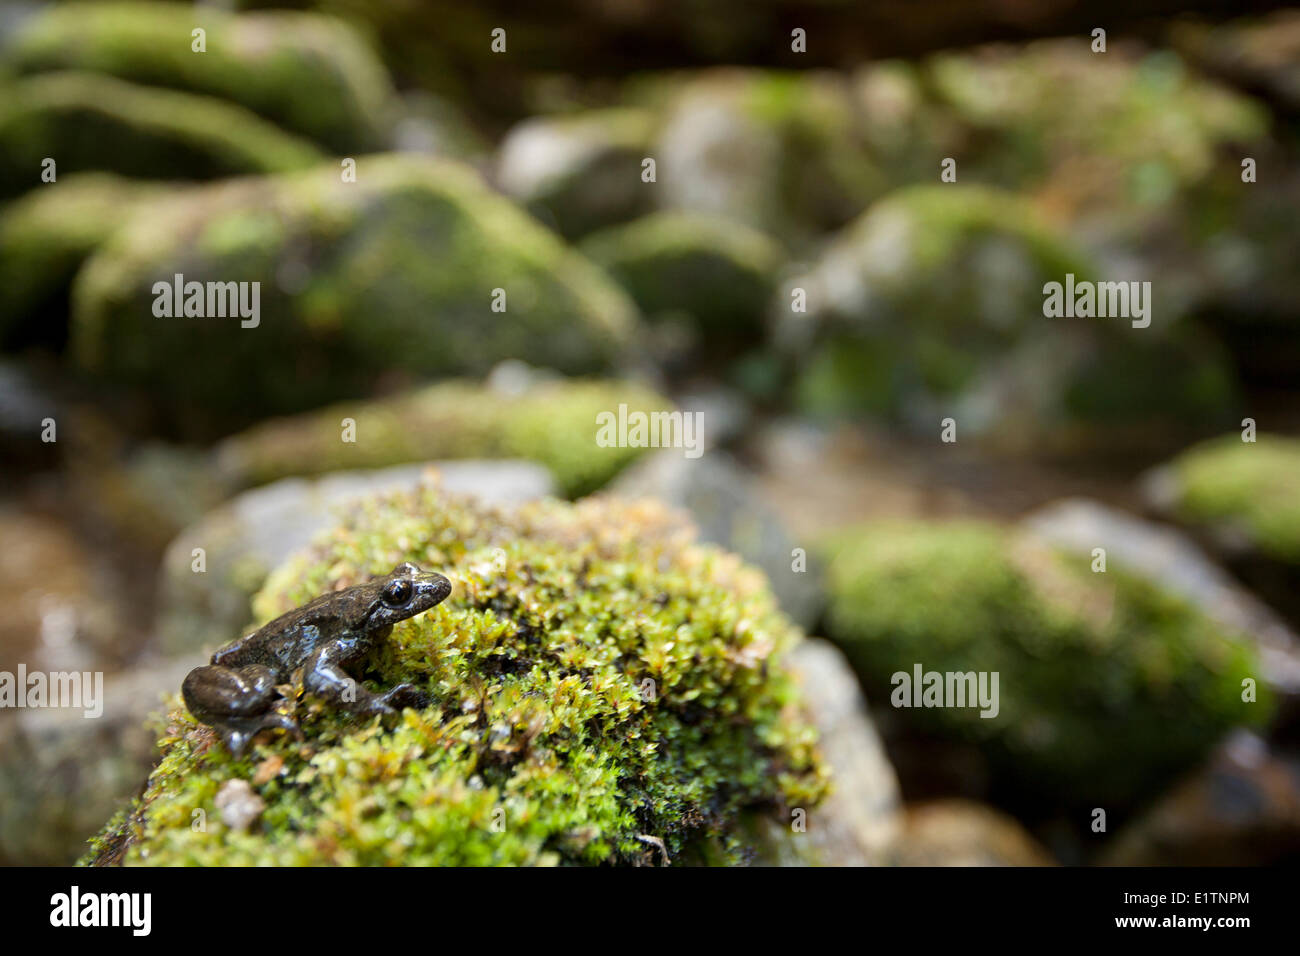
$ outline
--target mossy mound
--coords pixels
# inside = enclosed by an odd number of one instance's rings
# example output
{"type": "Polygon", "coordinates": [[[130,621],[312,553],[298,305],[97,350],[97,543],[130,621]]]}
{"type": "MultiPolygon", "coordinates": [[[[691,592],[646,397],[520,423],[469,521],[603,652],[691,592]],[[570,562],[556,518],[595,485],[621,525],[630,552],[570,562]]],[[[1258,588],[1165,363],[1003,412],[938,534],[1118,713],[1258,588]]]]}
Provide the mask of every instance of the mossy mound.
{"type": "Polygon", "coordinates": [[[1198,445],[1175,458],[1171,466],[1174,515],[1189,524],[1206,527],[1241,539],[1269,559],[1300,569],[1300,439],[1271,435],[1259,435],[1254,443],[1244,442],[1235,434],[1198,445]]]}
{"type": "Polygon", "coordinates": [[[67,340],[68,292],[80,263],[112,233],[136,205],[163,194],[165,187],[123,179],[110,174],[87,173],[70,175],[30,193],[0,210],[0,342],[9,347],[34,343],[60,348],[67,340]]]}
{"type": "Polygon", "coordinates": [[[1018,196],[987,187],[953,185],[905,187],[880,200],[839,235],[809,271],[789,284],[806,292],[807,314],[793,312],[788,297],[774,300],[781,342],[802,364],[795,386],[797,401],[810,412],[827,415],[865,413],[887,416],[932,434],[943,417],[953,416],[967,437],[979,436],[1008,446],[1073,448],[1096,431],[1115,445],[1129,432],[1134,443],[1196,427],[1211,428],[1233,412],[1236,385],[1223,351],[1158,297],[1149,306],[1150,327],[1133,328],[1129,317],[1045,317],[1045,284],[1110,279],[1018,196]]]}
{"type": "Polygon", "coordinates": [[[579,237],[595,229],[630,220],[651,207],[654,185],[641,182],[642,160],[651,155],[650,139],[654,120],[651,111],[630,107],[581,111],[573,115],[531,117],[511,130],[501,147],[497,173],[502,189],[567,238],[579,237]]]}
{"type": "Polygon", "coordinates": [[[1270,702],[1243,703],[1243,678],[1261,679],[1255,653],[1242,636],[1229,634],[1184,601],[1113,565],[1103,573],[1092,573],[1089,558],[1064,554],[1030,538],[977,522],[903,522],[862,526],[837,539],[828,573],[828,634],[844,649],[875,699],[882,702],[898,691],[891,678],[920,664],[924,671],[999,673],[999,711],[995,717],[979,717],[979,707],[900,707],[895,714],[921,730],[981,744],[1021,794],[1027,789],[1070,805],[1137,801],[1199,758],[1230,727],[1264,722],[1270,702]]]}
{"type": "Polygon", "coordinates": [[[654,198],[658,207],[718,214],[798,244],[844,224],[884,191],[887,182],[867,148],[864,126],[847,83],[832,74],[724,68],[690,75],[673,92],[652,91],[667,102],[653,146],[659,169],[654,198]]]}
{"type": "Polygon", "coordinates": [[[223,470],[248,483],[259,484],[290,476],[445,459],[482,458],[528,458],[547,465],[563,493],[576,497],[601,487],[644,450],[630,447],[599,447],[595,442],[599,412],[616,412],[620,403],[648,413],[672,409],[670,402],[646,388],[619,382],[558,380],[540,383],[514,394],[465,381],[444,382],[411,393],[372,402],[346,404],[262,424],[224,441],[218,451],[223,470]],[[356,442],[340,441],[342,419],[355,421],[356,442]]]}
{"type": "Polygon", "coordinates": [[[635,325],[636,308],[611,279],[459,164],[404,155],[378,155],[358,160],[355,182],[342,182],[340,166],[329,164],[303,174],[217,183],[141,212],[88,260],[74,286],[73,352],[83,365],[109,379],[149,388],[160,403],[170,403],[184,427],[228,431],[270,414],[300,411],[373,389],[380,374],[399,371],[415,377],[483,373],[505,358],[525,356],[531,361],[572,375],[602,370],[616,363],[635,325]],[[245,329],[239,317],[157,317],[153,284],[179,273],[189,282],[260,282],[260,322],[245,329]]]}
{"type": "Polygon", "coordinates": [[[79,72],[55,72],[24,78],[0,86],[0,198],[41,186],[44,159],[55,159],[58,174],[99,170],[145,179],[212,179],[231,175],[279,172],[304,168],[320,161],[322,154],[308,142],[283,131],[242,108],[213,98],[131,84],[105,75],[79,72]]]}
{"type": "Polygon", "coordinates": [[[387,146],[388,123],[392,120],[393,90],[384,67],[351,28],[339,20],[314,14],[281,12],[233,15],[217,9],[167,3],[109,3],[59,3],[27,21],[8,46],[3,65],[19,73],[73,70],[101,72],[131,82],[213,96],[236,103],[281,126],[336,151],[370,151],[387,146]],[[206,32],[204,53],[192,51],[192,31],[200,27],[206,32]]]}
{"type": "Polygon", "coordinates": [[[274,736],[237,762],[179,706],[169,716],[159,765],[130,813],[115,819],[95,841],[92,857],[131,864],[520,864],[661,862],[658,840],[674,862],[729,835],[746,811],[811,806],[826,783],[809,728],[793,715],[798,701],[779,659],[799,635],[777,609],[761,575],[725,552],[693,542],[693,533],[661,506],[589,498],[573,506],[551,500],[500,513],[427,487],[361,505],[341,527],[274,573],[254,605],[265,620],[333,587],[349,585],[404,558],[441,570],[456,582],[452,597],[430,612],[397,625],[368,675],[384,686],[408,679],[428,688],[437,703],[422,711],[406,710],[394,730],[348,720],[303,701],[297,707],[307,741],[274,736]],[[266,807],[247,833],[224,825],[214,801],[224,782],[247,779],[266,807]],[[206,833],[191,827],[196,809],[206,811],[206,833]]]}
{"type": "Polygon", "coordinates": [[[753,342],[763,326],[765,311],[784,257],[778,242],[756,231],[729,220],[690,213],[663,212],[591,235],[581,246],[582,251],[600,265],[624,286],[649,320],[674,316],[685,319],[706,343],[753,342]]]}

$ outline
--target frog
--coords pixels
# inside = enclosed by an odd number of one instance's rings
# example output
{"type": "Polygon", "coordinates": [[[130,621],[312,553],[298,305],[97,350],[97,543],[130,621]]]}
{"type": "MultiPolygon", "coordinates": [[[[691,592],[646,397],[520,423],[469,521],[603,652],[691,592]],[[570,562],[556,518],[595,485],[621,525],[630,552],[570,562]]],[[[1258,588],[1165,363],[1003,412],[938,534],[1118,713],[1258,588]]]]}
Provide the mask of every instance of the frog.
{"type": "Polygon", "coordinates": [[[324,594],[216,650],[209,664],[192,669],[182,683],[182,698],[195,719],[212,727],[235,758],[242,757],[253,738],[261,731],[279,728],[303,740],[298,722],[279,708],[285,698],[279,687],[290,683],[300,668],[302,692],[359,715],[395,715],[403,706],[426,706],[429,697],[410,683],[399,684],[381,695],[373,693],[351,677],[344,668],[357,664],[388,637],[395,623],[418,615],[443,602],[453,591],[450,579],[436,572],[426,572],[410,562],[402,562],[388,573],[348,588],[324,594]]]}

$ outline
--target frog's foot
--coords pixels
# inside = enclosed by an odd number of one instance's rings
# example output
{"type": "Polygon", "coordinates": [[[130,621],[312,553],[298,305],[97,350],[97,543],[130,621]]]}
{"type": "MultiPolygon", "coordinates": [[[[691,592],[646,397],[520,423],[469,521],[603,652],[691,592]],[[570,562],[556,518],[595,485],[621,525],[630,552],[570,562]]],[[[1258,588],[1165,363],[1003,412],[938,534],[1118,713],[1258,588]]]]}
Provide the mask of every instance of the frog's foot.
{"type": "Polygon", "coordinates": [[[295,720],[287,715],[273,711],[258,717],[225,721],[214,727],[233,757],[237,759],[242,757],[253,738],[263,730],[279,728],[288,731],[299,740],[303,739],[302,731],[295,720]]]}

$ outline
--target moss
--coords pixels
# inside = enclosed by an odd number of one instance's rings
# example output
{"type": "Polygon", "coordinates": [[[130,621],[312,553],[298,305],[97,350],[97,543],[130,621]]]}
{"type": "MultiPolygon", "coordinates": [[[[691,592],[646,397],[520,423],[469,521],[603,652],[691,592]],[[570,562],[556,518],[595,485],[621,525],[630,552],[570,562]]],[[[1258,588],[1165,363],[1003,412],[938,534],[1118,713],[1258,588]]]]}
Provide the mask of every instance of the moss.
{"type": "Polygon", "coordinates": [[[649,215],[624,226],[604,230],[586,239],[580,249],[622,283],[647,318],[665,315],[686,315],[706,342],[751,341],[762,330],[765,310],[784,257],[780,245],[765,235],[725,219],[690,213],[668,212],[649,215]]]}
{"type": "Polygon", "coordinates": [[[243,109],[215,99],[131,84],[104,75],[74,72],[46,73],[5,84],[0,99],[0,195],[12,195],[41,185],[42,161],[54,157],[59,175],[99,169],[140,178],[175,179],[207,179],[240,174],[277,172],[306,167],[320,160],[322,154],[309,143],[284,132],[243,109]]]}
{"type": "Polygon", "coordinates": [[[380,155],[359,159],[356,182],[342,183],[337,164],[300,174],[216,184],[131,220],[86,263],[74,289],[73,352],[86,367],[122,383],[144,386],[186,420],[176,427],[210,431],[232,430],[267,414],[300,411],[372,389],[381,374],[397,371],[421,377],[483,373],[505,358],[523,356],[533,363],[576,375],[611,368],[632,336],[637,310],[610,278],[489,188],[466,166],[412,156],[380,155]],[[260,282],[260,325],[245,329],[237,318],[155,318],[153,283],[177,272],[192,280],[260,282]],[[495,288],[505,290],[505,311],[493,311],[495,288]],[[239,369],[239,387],[230,387],[229,369],[239,369]]]}
{"type": "Polygon", "coordinates": [[[1177,457],[1172,464],[1177,496],[1175,511],[1180,518],[1194,524],[1227,526],[1242,534],[1266,557],[1294,566],[1300,565],[1300,440],[1274,435],[1259,435],[1254,443],[1244,442],[1235,434],[1200,444],[1177,457]]]}
{"type": "Polygon", "coordinates": [[[0,211],[0,341],[9,347],[35,342],[60,348],[67,338],[67,293],[76,272],[86,257],[110,235],[134,206],[164,193],[163,187],[123,179],[109,174],[71,174],[32,192],[0,211]]]}
{"type": "Polygon", "coordinates": [[[967,436],[1070,450],[1089,443],[1130,441],[1138,445],[1220,424],[1236,409],[1236,381],[1225,351],[1173,307],[1159,305],[1151,329],[1133,329],[1125,319],[1044,317],[1044,286],[1074,274],[1077,283],[1099,279],[1094,263],[1019,196],[986,186],[907,186],[889,194],[843,231],[808,272],[790,284],[807,289],[808,315],[791,315],[783,302],[777,310],[802,361],[794,392],[806,410],[822,414],[872,412],[930,429],[949,413],[965,423],[967,436]]]}
{"type": "Polygon", "coordinates": [[[1242,703],[1242,678],[1261,677],[1255,655],[1243,636],[1226,633],[1190,605],[1111,563],[1105,573],[1092,573],[1088,557],[1070,556],[993,526],[976,522],[904,523],[864,525],[836,540],[828,574],[830,636],[844,649],[871,692],[889,700],[892,674],[921,665],[926,672],[998,672],[1000,707],[997,717],[980,718],[977,708],[899,708],[898,717],[928,731],[981,744],[1016,785],[1070,804],[1137,800],[1198,759],[1231,726],[1264,722],[1271,703],[1242,703]]]}
{"type": "Polygon", "coordinates": [[[377,468],[400,463],[462,458],[529,458],[548,466],[564,494],[576,497],[601,487],[643,450],[624,447],[601,448],[595,444],[596,416],[603,411],[616,411],[620,402],[647,412],[670,409],[672,403],[645,388],[615,382],[561,380],[539,384],[520,394],[508,394],[466,381],[445,382],[403,395],[371,402],[346,404],[258,425],[223,442],[219,455],[224,467],[247,482],[260,484],[293,475],[319,474],[352,468],[377,468]],[[344,444],[339,437],[343,418],[355,420],[357,442],[344,444]]]}
{"type": "Polygon", "coordinates": [[[798,701],[779,660],[799,635],[777,609],[761,575],[715,547],[698,545],[679,519],[655,504],[588,499],[575,505],[543,501],[506,514],[428,488],[362,504],[341,527],[275,572],[254,603],[264,620],[332,587],[346,586],[403,558],[445,571],[457,583],[453,596],[430,612],[398,625],[368,674],[382,686],[410,679],[428,688],[437,702],[423,711],[407,710],[391,731],[298,703],[307,741],[274,736],[237,762],[179,707],[173,711],[161,740],[162,758],[132,812],[101,833],[95,845],[111,859],[123,844],[127,864],[522,864],[659,862],[659,852],[647,839],[661,839],[672,860],[731,830],[745,811],[812,805],[826,783],[809,728],[793,716],[798,701]],[[223,826],[213,800],[225,780],[249,777],[267,809],[247,833],[223,826]],[[206,813],[206,833],[191,828],[196,809],[206,813]],[[282,760],[280,772],[256,774],[282,760]]]}
{"type": "Polygon", "coordinates": [[[305,13],[264,13],[232,15],[219,10],[166,3],[109,3],[61,3],[30,19],[14,37],[4,61],[19,74],[69,69],[104,73],[132,82],[213,96],[236,103],[285,128],[340,152],[369,151],[385,146],[394,93],[383,66],[349,26],[331,18],[305,13]],[[192,52],[191,30],[200,27],[206,31],[206,52],[192,52]]]}

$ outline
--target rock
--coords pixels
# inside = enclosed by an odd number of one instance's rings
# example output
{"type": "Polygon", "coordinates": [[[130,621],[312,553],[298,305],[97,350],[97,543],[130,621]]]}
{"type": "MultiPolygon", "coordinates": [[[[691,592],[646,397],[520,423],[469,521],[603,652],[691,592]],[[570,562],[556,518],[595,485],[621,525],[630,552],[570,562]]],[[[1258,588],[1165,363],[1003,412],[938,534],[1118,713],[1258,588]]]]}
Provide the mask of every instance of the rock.
{"type": "Polygon", "coordinates": [[[323,155],[309,143],[279,129],[238,106],[197,95],[131,84],[104,75],[75,72],[37,74],[5,84],[0,102],[0,198],[12,197],[29,189],[50,188],[42,179],[46,158],[56,159],[58,175],[98,170],[139,178],[203,180],[235,175],[279,172],[305,168],[319,162],[323,155]]]}
{"type": "Polygon", "coordinates": [[[130,657],[141,641],[136,628],[124,626],[126,608],[120,604],[111,579],[62,523],[48,518],[7,508],[0,511],[0,537],[6,544],[0,551],[0,596],[6,610],[0,621],[0,671],[13,673],[20,662],[31,672],[102,670],[130,657]]]}
{"type": "Polygon", "coordinates": [[[802,691],[806,709],[818,732],[820,749],[830,769],[832,789],[821,805],[809,812],[801,832],[767,818],[759,818],[770,842],[759,860],[772,865],[860,866],[881,865],[900,835],[902,816],[898,782],[868,713],[866,701],[846,660],[834,646],[820,639],[803,640],[790,655],[787,663],[802,691]]]}
{"type": "Polygon", "coordinates": [[[85,258],[112,233],[134,205],[162,195],[164,189],[156,185],[130,181],[108,174],[88,173],[64,175],[55,183],[33,191],[0,210],[0,343],[10,350],[34,344],[61,351],[67,340],[68,293],[74,277],[85,258]]]}
{"type": "Polygon", "coordinates": [[[785,807],[816,808],[828,775],[815,750],[816,731],[799,715],[799,695],[782,662],[800,639],[755,570],[718,548],[698,544],[681,517],[652,502],[628,503],[593,497],[572,505],[552,499],[500,509],[429,487],[366,500],[338,527],[274,571],[255,601],[257,617],[264,620],[403,558],[439,568],[454,580],[454,593],[438,607],[396,625],[372,672],[381,686],[409,679],[429,691],[436,703],[422,710],[407,709],[389,728],[306,701],[297,710],[306,740],[269,733],[239,761],[180,709],[172,712],[160,763],[129,813],[114,820],[97,838],[88,859],[133,864],[479,864],[653,864],[690,861],[704,841],[726,844],[744,815],[785,807]],[[261,777],[256,767],[277,756],[293,786],[249,784],[267,808],[245,835],[213,827],[196,834],[189,825],[195,808],[215,817],[214,795],[230,780],[261,777]]]}
{"type": "Polygon", "coordinates": [[[264,801],[253,791],[251,786],[247,781],[239,779],[230,779],[223,784],[214,799],[214,805],[220,812],[222,823],[236,831],[246,831],[260,816],[266,805],[264,801]]]}
{"type": "Polygon", "coordinates": [[[844,530],[829,543],[827,635],[845,651],[868,691],[883,701],[932,687],[911,687],[915,671],[985,675],[985,695],[995,707],[972,706],[952,693],[948,706],[895,706],[893,716],[926,733],[978,744],[990,760],[995,784],[1036,808],[1134,805],[1197,761],[1231,728],[1265,723],[1272,712],[1272,695],[1261,684],[1258,702],[1243,702],[1243,678],[1260,676],[1261,665],[1249,640],[1224,628],[1190,602],[1111,561],[1105,574],[1090,572],[1090,559],[1054,549],[1033,536],[977,521],[882,521],[844,530]]]}
{"type": "Polygon", "coordinates": [[[806,571],[793,571],[796,544],[785,530],[776,511],[763,500],[755,481],[729,454],[715,449],[698,458],[687,458],[682,449],[662,449],[632,465],[610,485],[610,493],[624,497],[652,497],[689,512],[699,531],[701,539],[731,549],[764,571],[784,611],[801,627],[812,628],[824,603],[821,565],[814,556],[806,555],[806,571]]]}
{"type": "Polygon", "coordinates": [[[901,866],[964,866],[987,867],[1002,866],[1033,867],[1057,865],[1050,853],[1012,818],[988,806],[963,800],[939,800],[907,807],[900,838],[891,856],[890,864],[901,866]]]}
{"type": "Polygon", "coordinates": [[[359,36],[342,21],[312,13],[270,12],[233,15],[211,7],[198,12],[174,3],[66,3],[47,8],[22,25],[7,48],[3,63],[18,74],[64,70],[91,71],[154,87],[163,87],[227,100],[339,153],[369,152],[386,147],[394,111],[394,94],[386,70],[359,36]],[[199,26],[205,31],[205,49],[200,56],[191,51],[191,31],[199,26]]]}
{"type": "MultiPolygon", "coordinates": [[[[1076,451],[1100,440],[1110,450],[1126,442],[1144,448],[1187,431],[1189,423],[1223,422],[1236,401],[1232,375],[1225,357],[1199,330],[1174,314],[1153,315],[1149,328],[1133,328],[1130,319],[1044,317],[1046,283],[1096,280],[1096,268],[1015,195],[977,186],[911,186],[891,193],[841,232],[805,274],[794,277],[772,302],[781,348],[803,366],[794,390],[801,406],[817,415],[884,415],[931,436],[944,418],[953,417],[962,435],[1014,451],[1076,451]],[[807,314],[790,311],[792,289],[806,292],[807,314]]],[[[1127,281],[1141,276],[1110,273],[1106,281],[1127,281]]]]}
{"type": "Polygon", "coordinates": [[[236,483],[259,484],[285,477],[414,462],[468,458],[529,458],[549,468],[561,493],[575,497],[601,487],[643,451],[639,448],[595,444],[599,414],[607,411],[616,414],[620,404],[648,413],[671,410],[671,403],[643,386],[616,381],[581,381],[549,376],[521,365],[501,363],[484,384],[453,380],[370,402],[355,402],[259,424],[222,442],[216,451],[219,469],[236,483]],[[341,442],[343,420],[355,422],[355,442],[341,442]]]}
{"type": "Polygon", "coordinates": [[[1300,439],[1261,433],[1254,442],[1243,442],[1238,432],[1188,448],[1170,462],[1142,476],[1143,497],[1152,510],[1183,525],[1220,556],[1232,570],[1293,621],[1300,621],[1300,603],[1295,585],[1300,578],[1300,501],[1296,493],[1300,454],[1300,439]]]}
{"type": "Polygon", "coordinates": [[[649,155],[649,138],[654,117],[648,111],[632,108],[587,111],[571,116],[540,116],[525,120],[510,131],[502,143],[495,177],[501,188],[561,234],[572,239],[604,226],[627,221],[650,208],[649,194],[655,185],[641,182],[642,160],[649,155]]]}
{"type": "Polygon", "coordinates": [[[153,760],[156,730],[144,724],[151,713],[164,710],[163,696],[174,694],[194,661],[136,662],[130,670],[105,679],[102,717],[87,720],[81,709],[43,709],[0,712],[0,802],[6,809],[0,817],[0,861],[8,865],[69,866],[85,849],[85,842],[105,820],[137,791],[153,760]]]}
{"type": "Polygon", "coordinates": [[[1107,562],[1118,561],[1128,572],[1146,577],[1152,584],[1189,602],[1227,630],[1249,636],[1256,645],[1263,668],[1262,675],[1277,691],[1300,694],[1300,640],[1277,614],[1206,557],[1192,540],[1172,528],[1159,526],[1087,499],[1066,499],[1037,510],[1023,520],[1023,526],[1048,542],[1091,561],[1093,549],[1104,548],[1107,562]]]}
{"type": "Polygon", "coordinates": [[[1244,731],[1229,737],[1211,756],[1205,766],[1193,772],[1140,817],[1122,830],[1099,859],[1103,865],[1148,867],[1153,866],[1262,866],[1283,864],[1300,852],[1300,762],[1294,754],[1274,752],[1261,738],[1244,731]]]}
{"type": "Polygon", "coordinates": [[[449,491],[473,494],[488,502],[505,505],[551,494],[553,484],[545,468],[533,463],[460,461],[397,466],[379,470],[332,473],[314,480],[287,478],[238,495],[183,532],[168,546],[161,568],[157,622],[159,644],[168,653],[188,653],[206,647],[209,651],[237,637],[250,620],[249,599],[264,583],[267,573],[332,525],[344,506],[368,495],[412,487],[431,470],[449,491]],[[204,572],[195,572],[195,549],[203,549],[204,572]]]}
{"type": "Polygon", "coordinates": [[[798,243],[846,223],[884,189],[885,184],[863,143],[863,131],[848,84],[832,74],[779,73],[758,70],[720,69],[693,75],[671,96],[653,144],[658,171],[654,192],[657,208],[715,214],[798,243]]]}
{"type": "Polygon", "coordinates": [[[342,182],[336,164],[285,177],[232,181],[202,189],[134,217],[87,261],[74,288],[73,352],[83,365],[112,380],[148,388],[159,406],[174,405],[178,422],[197,432],[227,431],[268,414],[297,411],[373,390],[380,376],[430,377],[485,372],[503,358],[523,356],[571,375],[610,367],[619,357],[635,326],[635,308],[609,277],[486,187],[473,171],[457,164],[401,154],[360,158],[355,183],[342,182]],[[190,281],[260,282],[257,326],[240,317],[196,319],[154,316],[157,277],[178,274],[190,281]],[[232,366],[240,369],[240,388],[231,389],[226,376],[232,366]]]}
{"type": "Polygon", "coordinates": [[[684,212],[664,212],[643,217],[631,223],[598,232],[583,241],[580,249],[621,283],[650,322],[677,321],[688,324],[703,359],[716,359],[719,353],[735,352],[752,345],[763,332],[765,313],[784,256],[778,243],[765,235],[728,220],[684,212]]]}

